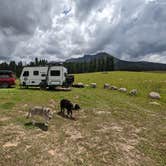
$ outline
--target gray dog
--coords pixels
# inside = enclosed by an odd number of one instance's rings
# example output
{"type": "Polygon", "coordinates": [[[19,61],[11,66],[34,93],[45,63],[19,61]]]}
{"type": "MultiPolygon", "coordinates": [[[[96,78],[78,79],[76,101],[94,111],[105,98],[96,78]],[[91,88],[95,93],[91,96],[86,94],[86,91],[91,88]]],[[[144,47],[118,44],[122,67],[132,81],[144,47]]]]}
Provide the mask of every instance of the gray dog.
{"type": "MultiPolygon", "coordinates": [[[[28,118],[32,117],[37,115],[43,117],[45,120],[45,125],[49,126],[48,125],[50,119],[51,120],[53,116],[53,112],[52,109],[51,109],[47,107],[36,106],[34,107],[29,109],[29,111],[27,117],[28,118]]],[[[34,124],[35,123],[33,119],[32,123],[34,124]]]]}

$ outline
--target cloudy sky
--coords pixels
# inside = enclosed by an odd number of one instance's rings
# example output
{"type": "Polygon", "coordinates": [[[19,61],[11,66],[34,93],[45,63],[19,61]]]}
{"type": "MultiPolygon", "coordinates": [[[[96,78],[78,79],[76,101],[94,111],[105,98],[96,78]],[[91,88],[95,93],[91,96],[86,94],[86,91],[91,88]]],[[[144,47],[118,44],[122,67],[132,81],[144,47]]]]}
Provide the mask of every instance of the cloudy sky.
{"type": "Polygon", "coordinates": [[[26,62],[32,60],[36,57],[51,60],[64,60],[73,57],[78,57],[87,54],[93,54],[101,51],[105,51],[119,58],[127,60],[136,61],[144,60],[149,61],[166,63],[166,0],[0,0],[0,61],[6,61],[13,60],[18,61],[22,60],[26,62]]]}

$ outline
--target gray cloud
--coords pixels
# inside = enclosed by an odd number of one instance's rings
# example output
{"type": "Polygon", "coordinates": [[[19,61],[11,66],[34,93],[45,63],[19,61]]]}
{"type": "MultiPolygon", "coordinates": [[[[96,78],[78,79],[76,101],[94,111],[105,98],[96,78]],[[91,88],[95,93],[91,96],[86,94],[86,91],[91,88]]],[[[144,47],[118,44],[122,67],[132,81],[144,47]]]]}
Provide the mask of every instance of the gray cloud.
{"type": "Polygon", "coordinates": [[[130,60],[145,60],[162,62],[166,62],[166,4],[159,0],[154,1],[142,0],[83,0],[85,1],[79,0],[75,1],[71,0],[27,0],[15,0],[14,2],[11,0],[0,0],[0,60],[14,60],[21,61],[19,60],[30,61],[36,57],[43,58],[50,60],[63,60],[72,57],[80,56],[101,51],[105,51],[119,58],[130,60]]]}
{"type": "Polygon", "coordinates": [[[165,17],[166,19],[166,15],[165,8],[166,10],[166,5],[158,4],[154,3],[150,3],[143,6],[139,15],[134,18],[128,19],[127,22],[121,23],[120,21],[118,26],[120,30],[118,34],[116,33],[117,29],[115,32],[115,39],[112,44],[116,43],[116,39],[118,39],[119,47],[118,46],[118,51],[121,56],[124,53],[128,54],[131,60],[133,58],[138,58],[138,59],[149,54],[161,54],[161,53],[166,51],[166,44],[165,40],[166,36],[165,30],[166,26],[165,17]]]}
{"type": "Polygon", "coordinates": [[[49,26],[51,23],[51,19],[48,12],[50,10],[51,6],[49,6],[49,0],[47,4],[46,1],[38,0],[37,1],[31,0],[25,1],[27,0],[15,0],[14,2],[10,0],[0,0],[0,24],[1,28],[7,28],[14,32],[12,33],[17,33],[17,35],[24,33],[26,34],[33,33],[36,27],[39,26],[40,28],[44,28],[49,26]]]}
{"type": "Polygon", "coordinates": [[[76,17],[78,17],[80,21],[84,21],[91,13],[92,12],[97,9],[98,9],[98,10],[102,8],[106,1],[104,0],[103,1],[99,0],[78,0],[76,1],[75,2],[75,13],[76,17]]]}

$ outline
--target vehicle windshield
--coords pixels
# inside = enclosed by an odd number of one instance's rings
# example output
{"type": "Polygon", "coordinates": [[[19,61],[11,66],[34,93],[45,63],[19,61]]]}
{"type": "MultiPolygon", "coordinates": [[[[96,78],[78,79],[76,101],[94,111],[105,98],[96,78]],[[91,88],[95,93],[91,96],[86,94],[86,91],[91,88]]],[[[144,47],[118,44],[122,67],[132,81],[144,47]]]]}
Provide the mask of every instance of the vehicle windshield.
{"type": "Polygon", "coordinates": [[[0,72],[0,78],[8,78],[12,77],[12,73],[6,73],[0,72]]]}

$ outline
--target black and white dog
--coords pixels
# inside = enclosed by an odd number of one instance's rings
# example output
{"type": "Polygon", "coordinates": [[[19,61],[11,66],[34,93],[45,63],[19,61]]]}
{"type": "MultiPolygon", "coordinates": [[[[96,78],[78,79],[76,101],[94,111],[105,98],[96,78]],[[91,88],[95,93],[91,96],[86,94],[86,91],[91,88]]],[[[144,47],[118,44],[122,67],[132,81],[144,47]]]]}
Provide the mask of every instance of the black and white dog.
{"type": "Polygon", "coordinates": [[[72,110],[79,110],[80,108],[81,107],[77,104],[73,105],[72,102],[66,99],[62,99],[60,102],[61,113],[62,111],[63,115],[66,108],[67,112],[68,117],[70,115],[72,118],[72,110]]]}

